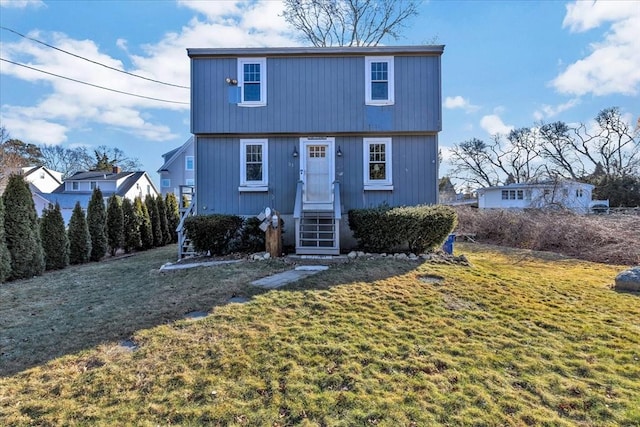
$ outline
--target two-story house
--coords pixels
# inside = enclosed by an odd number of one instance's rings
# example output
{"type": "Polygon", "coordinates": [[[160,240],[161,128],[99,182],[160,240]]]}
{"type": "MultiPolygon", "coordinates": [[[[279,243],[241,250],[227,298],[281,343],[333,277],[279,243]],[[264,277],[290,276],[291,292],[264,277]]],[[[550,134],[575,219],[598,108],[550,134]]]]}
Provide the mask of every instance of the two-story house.
{"type": "Polygon", "coordinates": [[[180,186],[189,186],[193,187],[195,183],[194,139],[191,136],[184,144],[162,155],[164,162],[162,166],[157,171],[160,176],[160,190],[164,198],[167,193],[173,193],[177,196],[181,195],[180,186]]]}
{"type": "Polygon", "coordinates": [[[444,46],[371,47],[187,49],[191,61],[191,130],[194,135],[196,214],[225,213],[254,217],[266,207],[278,210],[285,220],[286,242],[295,245],[297,254],[336,254],[354,241],[342,214],[353,208],[426,204],[438,202],[438,133],[441,129],[441,58],[444,46]]]}

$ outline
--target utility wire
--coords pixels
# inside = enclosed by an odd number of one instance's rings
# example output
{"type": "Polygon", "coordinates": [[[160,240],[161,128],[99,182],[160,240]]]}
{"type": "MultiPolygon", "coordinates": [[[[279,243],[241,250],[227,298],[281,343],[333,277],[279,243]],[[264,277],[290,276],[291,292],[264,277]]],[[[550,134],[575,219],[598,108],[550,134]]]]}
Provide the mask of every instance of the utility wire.
{"type": "Polygon", "coordinates": [[[191,103],[185,102],[173,101],[140,95],[128,92],[118,90],[82,81],[68,77],[56,74],[39,69],[23,64],[8,60],[0,57],[0,61],[2,61],[39,72],[78,83],[102,89],[122,94],[156,101],[177,104],[189,105],[191,103]]]}
{"type": "Polygon", "coordinates": [[[164,82],[139,75],[115,68],[110,66],[73,53],[51,45],[44,42],[20,33],[12,29],[2,26],[0,26],[1,29],[11,32],[19,36],[64,53],[89,62],[122,73],[135,77],[139,78],[164,85],[186,89],[191,89],[187,86],[178,85],[164,82]]]}

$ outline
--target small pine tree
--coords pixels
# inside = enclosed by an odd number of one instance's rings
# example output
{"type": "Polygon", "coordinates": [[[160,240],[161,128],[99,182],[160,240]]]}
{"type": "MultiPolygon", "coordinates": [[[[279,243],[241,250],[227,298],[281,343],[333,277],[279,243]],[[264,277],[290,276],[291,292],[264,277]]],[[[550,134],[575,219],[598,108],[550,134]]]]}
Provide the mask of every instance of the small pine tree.
{"type": "Polygon", "coordinates": [[[163,237],[162,242],[163,246],[171,243],[171,235],[168,226],[167,216],[167,212],[165,204],[163,199],[161,195],[158,195],[156,199],[158,213],[160,224],[160,228],[163,237]]]}
{"type": "Polygon", "coordinates": [[[158,209],[155,197],[149,195],[145,199],[145,204],[147,208],[149,215],[151,223],[153,236],[153,247],[159,247],[163,245],[163,237],[160,220],[158,209]]]}
{"type": "Polygon", "coordinates": [[[38,220],[31,192],[27,183],[21,175],[11,175],[8,180],[3,197],[5,209],[5,235],[7,247],[11,257],[11,279],[18,279],[29,278],[41,274],[44,269],[44,258],[39,233],[38,220]]]}
{"type": "Polygon", "coordinates": [[[139,249],[145,250],[153,248],[153,232],[151,222],[147,208],[145,203],[143,203],[139,196],[135,198],[134,205],[134,209],[135,213],[139,216],[140,220],[140,226],[141,246],[139,249]]]}
{"type": "Polygon", "coordinates": [[[106,222],[106,212],[103,197],[100,188],[96,187],[93,191],[87,210],[87,222],[92,243],[90,258],[91,261],[98,261],[106,255],[107,251],[106,222]]]}
{"type": "Polygon", "coordinates": [[[142,244],[140,234],[140,226],[141,218],[136,213],[133,205],[130,199],[124,198],[122,202],[123,224],[123,248],[125,253],[129,253],[133,250],[139,248],[142,244]]]}
{"type": "Polygon", "coordinates": [[[177,243],[177,235],[176,230],[178,226],[180,221],[178,204],[177,199],[174,193],[167,193],[165,198],[165,202],[167,221],[168,227],[171,237],[171,243],[177,243]]]}
{"type": "Polygon", "coordinates": [[[0,197],[0,283],[4,282],[10,277],[11,273],[11,259],[9,251],[6,244],[4,220],[5,214],[3,199],[4,198],[0,197]]]}
{"type": "Polygon", "coordinates": [[[111,256],[115,256],[118,250],[123,246],[124,234],[124,220],[122,208],[120,200],[114,193],[108,200],[107,204],[106,223],[107,242],[111,256]]]}
{"type": "Polygon", "coordinates": [[[84,213],[79,202],[77,202],[75,206],[69,223],[68,234],[69,244],[70,242],[69,258],[70,264],[81,264],[89,261],[91,250],[91,238],[84,213]]]}
{"type": "Polygon", "coordinates": [[[69,241],[65,227],[59,204],[57,202],[55,206],[51,205],[43,210],[40,222],[40,233],[44,252],[45,266],[46,270],[64,269],[69,263],[69,241]]]}

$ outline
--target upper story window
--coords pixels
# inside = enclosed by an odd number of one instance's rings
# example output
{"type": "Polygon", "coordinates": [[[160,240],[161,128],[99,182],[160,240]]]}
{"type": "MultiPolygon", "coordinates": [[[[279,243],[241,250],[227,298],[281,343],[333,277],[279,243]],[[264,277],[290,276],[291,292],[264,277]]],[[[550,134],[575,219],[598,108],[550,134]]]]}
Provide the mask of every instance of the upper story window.
{"type": "Polygon", "coordinates": [[[240,141],[241,143],[241,162],[240,166],[241,174],[240,181],[241,191],[268,191],[268,140],[264,139],[244,139],[240,141]]]}
{"type": "Polygon", "coordinates": [[[265,106],[267,102],[267,94],[266,79],[267,75],[266,66],[266,58],[238,58],[238,85],[241,91],[239,106],[265,106]]]}
{"type": "Polygon", "coordinates": [[[364,190],[393,190],[392,183],[392,143],[391,138],[365,138],[363,142],[364,174],[364,190]]]}
{"type": "Polygon", "coordinates": [[[161,180],[161,187],[163,188],[167,188],[171,186],[171,180],[167,178],[165,178],[161,180]]]}
{"type": "Polygon", "coordinates": [[[186,179],[185,181],[185,185],[190,186],[194,186],[195,184],[195,179],[186,179]]]}
{"type": "Polygon", "coordinates": [[[194,156],[185,156],[185,170],[190,171],[194,170],[194,156]]]}
{"type": "Polygon", "coordinates": [[[394,57],[365,57],[365,105],[394,105],[394,57]]]}

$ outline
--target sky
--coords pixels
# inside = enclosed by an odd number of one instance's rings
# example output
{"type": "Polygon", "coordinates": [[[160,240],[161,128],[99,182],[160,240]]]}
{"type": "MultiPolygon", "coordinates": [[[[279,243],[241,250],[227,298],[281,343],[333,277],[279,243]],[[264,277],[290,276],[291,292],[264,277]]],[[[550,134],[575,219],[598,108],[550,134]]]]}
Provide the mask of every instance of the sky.
{"type": "MultiPolygon", "coordinates": [[[[156,172],[163,162],[162,155],[189,139],[189,61],[186,48],[299,46],[306,44],[283,22],[281,2],[273,0],[227,1],[133,1],[0,0],[0,71],[0,123],[13,137],[29,143],[95,147],[102,145],[119,148],[129,156],[137,158],[157,184],[160,180],[156,172]],[[141,96],[136,97],[83,84],[77,81],[141,96]],[[37,40],[76,55],[66,54],[30,39],[37,40]],[[52,74],[46,74],[14,64],[23,64],[52,74]]],[[[618,106],[626,119],[634,124],[640,115],[640,0],[610,1],[440,1],[423,1],[418,16],[409,21],[399,40],[383,40],[388,45],[445,44],[442,67],[443,130],[438,138],[445,160],[440,175],[448,172],[448,147],[475,137],[488,141],[492,135],[545,122],[589,123],[601,109],[618,106]]]]}

